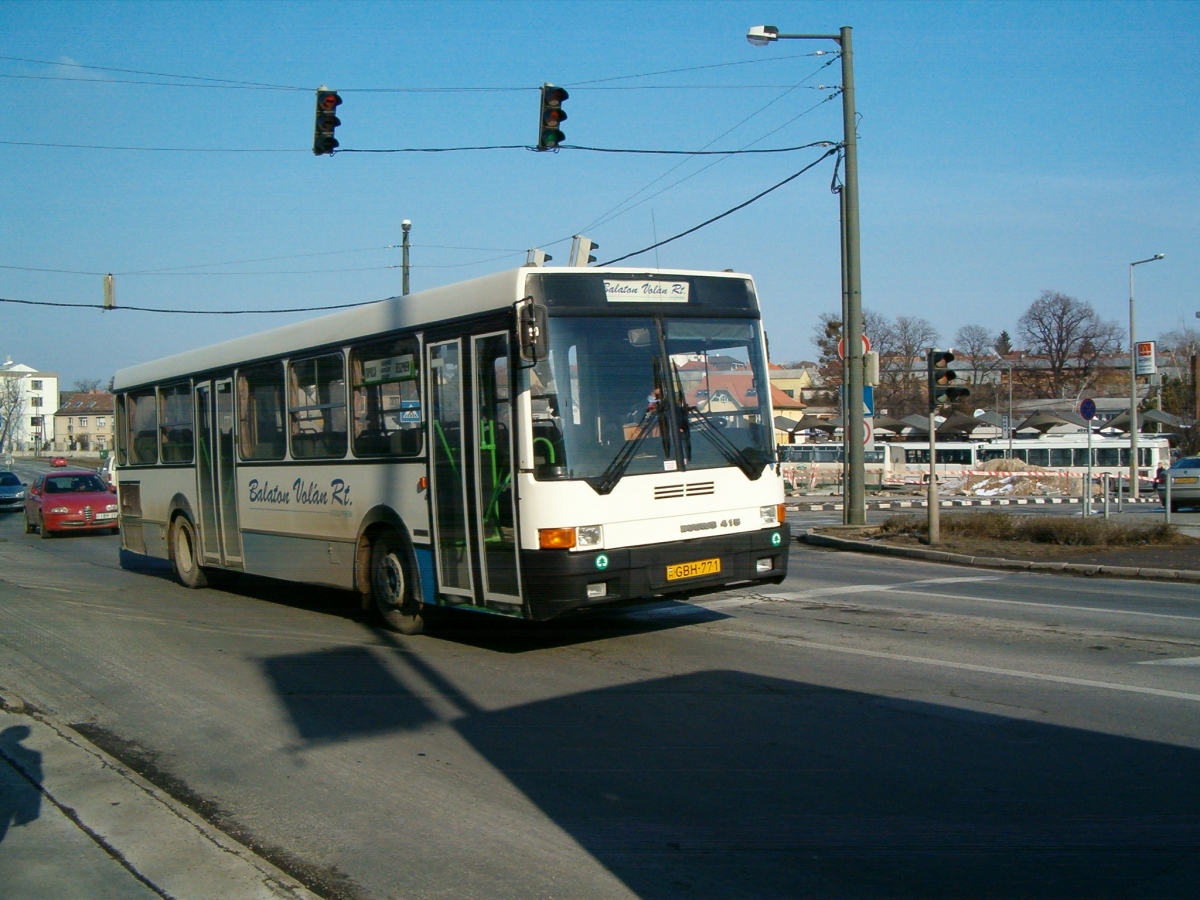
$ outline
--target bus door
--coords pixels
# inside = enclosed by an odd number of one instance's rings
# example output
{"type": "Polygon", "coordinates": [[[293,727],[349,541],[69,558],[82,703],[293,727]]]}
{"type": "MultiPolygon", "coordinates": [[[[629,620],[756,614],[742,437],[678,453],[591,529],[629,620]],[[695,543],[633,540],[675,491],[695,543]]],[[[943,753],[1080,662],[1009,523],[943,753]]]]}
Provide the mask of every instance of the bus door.
{"type": "Polygon", "coordinates": [[[472,532],[468,519],[468,486],[466,466],[467,426],[465,419],[462,340],[453,340],[426,344],[426,368],[429,392],[428,435],[431,504],[438,592],[474,603],[475,596],[472,560],[472,532]]]}
{"type": "Polygon", "coordinates": [[[198,519],[197,525],[200,531],[204,565],[219,565],[221,560],[220,535],[217,516],[217,477],[215,447],[216,443],[213,422],[212,382],[203,382],[195,384],[196,460],[198,507],[194,512],[198,519]]]}
{"type": "Polygon", "coordinates": [[[216,433],[217,497],[220,512],[219,523],[223,556],[222,565],[240,567],[243,560],[237,506],[237,487],[235,467],[234,409],[232,379],[223,379],[216,382],[216,433]]]}
{"type": "Polygon", "coordinates": [[[475,532],[479,549],[484,603],[520,604],[520,594],[514,484],[514,418],[509,367],[510,363],[509,335],[506,331],[473,336],[473,387],[474,454],[475,532]]]}
{"type": "Polygon", "coordinates": [[[213,382],[198,383],[195,387],[197,446],[197,470],[199,509],[195,511],[202,540],[204,565],[241,565],[242,556],[236,504],[236,481],[233,458],[234,452],[232,379],[215,381],[216,396],[214,403],[213,382]]]}

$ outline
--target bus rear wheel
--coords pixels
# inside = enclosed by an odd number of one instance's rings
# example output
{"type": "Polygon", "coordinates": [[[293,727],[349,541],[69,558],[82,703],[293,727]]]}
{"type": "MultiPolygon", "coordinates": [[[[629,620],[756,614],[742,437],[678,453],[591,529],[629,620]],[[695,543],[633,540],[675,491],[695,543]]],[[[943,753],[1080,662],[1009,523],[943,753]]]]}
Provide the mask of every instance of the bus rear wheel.
{"type": "Polygon", "coordinates": [[[175,571],[181,583],[189,588],[195,589],[207,586],[206,577],[198,562],[198,542],[194,525],[183,515],[179,515],[172,521],[170,535],[171,553],[175,571]]]}
{"type": "Polygon", "coordinates": [[[413,594],[412,580],[408,576],[408,569],[402,540],[393,532],[384,532],[372,542],[370,562],[370,594],[376,609],[387,625],[402,634],[411,635],[420,634],[425,627],[419,604],[413,594]]]}

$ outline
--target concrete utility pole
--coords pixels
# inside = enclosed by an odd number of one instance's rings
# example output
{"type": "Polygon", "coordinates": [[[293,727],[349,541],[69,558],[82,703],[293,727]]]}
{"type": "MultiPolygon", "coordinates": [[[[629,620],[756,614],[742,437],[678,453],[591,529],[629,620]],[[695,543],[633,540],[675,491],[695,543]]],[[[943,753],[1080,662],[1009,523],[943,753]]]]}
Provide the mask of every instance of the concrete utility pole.
{"type": "Polygon", "coordinates": [[[1138,442],[1139,431],[1137,401],[1137,352],[1135,326],[1134,272],[1135,266],[1163,259],[1165,254],[1159,253],[1149,258],[1129,263],[1129,309],[1130,331],[1130,433],[1130,478],[1129,495],[1130,499],[1136,501],[1139,495],[1138,472],[1138,457],[1139,453],[1138,442]]]}
{"type": "Polygon", "coordinates": [[[845,377],[845,413],[844,430],[847,478],[844,496],[844,520],[846,524],[865,525],[864,423],[862,414],[863,378],[862,314],[856,123],[852,49],[852,29],[847,26],[840,29],[838,34],[781,34],[776,26],[755,26],[747,32],[747,41],[756,46],[764,46],[776,40],[830,40],[839,44],[841,52],[843,115],[843,149],[845,174],[841,200],[845,310],[843,329],[845,377]]]}
{"type": "Polygon", "coordinates": [[[412,225],[410,220],[404,219],[401,224],[402,226],[402,295],[406,296],[410,293],[409,280],[410,264],[409,260],[410,242],[409,236],[412,225]]]}

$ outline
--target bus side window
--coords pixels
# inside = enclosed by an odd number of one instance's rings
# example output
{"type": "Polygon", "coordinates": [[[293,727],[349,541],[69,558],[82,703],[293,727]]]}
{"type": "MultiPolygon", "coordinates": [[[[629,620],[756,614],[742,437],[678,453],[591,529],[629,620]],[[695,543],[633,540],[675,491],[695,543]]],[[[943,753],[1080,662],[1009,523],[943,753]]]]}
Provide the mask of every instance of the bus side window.
{"type": "Polygon", "coordinates": [[[129,394],[127,400],[127,444],[130,464],[155,464],[158,460],[157,416],[155,391],[147,390],[129,394]]]}
{"type": "Polygon", "coordinates": [[[115,411],[115,423],[114,434],[118,464],[124,466],[128,462],[126,422],[126,399],[124,394],[118,394],[116,398],[115,411]]]}
{"type": "Polygon", "coordinates": [[[285,457],[286,441],[283,427],[284,407],[284,388],[283,365],[280,361],[238,370],[238,389],[239,429],[238,434],[239,452],[242,460],[281,460],[285,457]]]}
{"type": "Polygon", "coordinates": [[[419,369],[420,347],[415,337],[403,337],[352,347],[350,355],[350,380],[352,391],[353,452],[358,457],[419,455],[423,447],[423,418],[419,389],[419,369]]]}
{"type": "Polygon", "coordinates": [[[164,463],[169,462],[190,463],[193,458],[193,429],[192,394],[189,382],[159,388],[159,421],[161,458],[164,463]]]}
{"type": "Polygon", "coordinates": [[[289,361],[289,408],[292,456],[297,459],[340,458],[345,455],[347,447],[347,428],[344,362],[342,354],[338,352],[308,359],[289,361]]]}

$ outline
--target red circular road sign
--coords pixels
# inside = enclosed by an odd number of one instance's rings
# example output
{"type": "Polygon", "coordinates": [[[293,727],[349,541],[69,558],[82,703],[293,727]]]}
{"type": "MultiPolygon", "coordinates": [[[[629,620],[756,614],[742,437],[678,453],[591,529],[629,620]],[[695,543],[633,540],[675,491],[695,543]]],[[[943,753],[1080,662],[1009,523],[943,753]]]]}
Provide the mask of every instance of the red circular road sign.
{"type": "MultiPolygon", "coordinates": [[[[864,354],[870,351],[871,347],[871,343],[868,337],[864,334],[862,337],[863,352],[864,354]]],[[[837,352],[839,359],[844,359],[844,339],[839,339],[837,346],[837,352]]]]}

